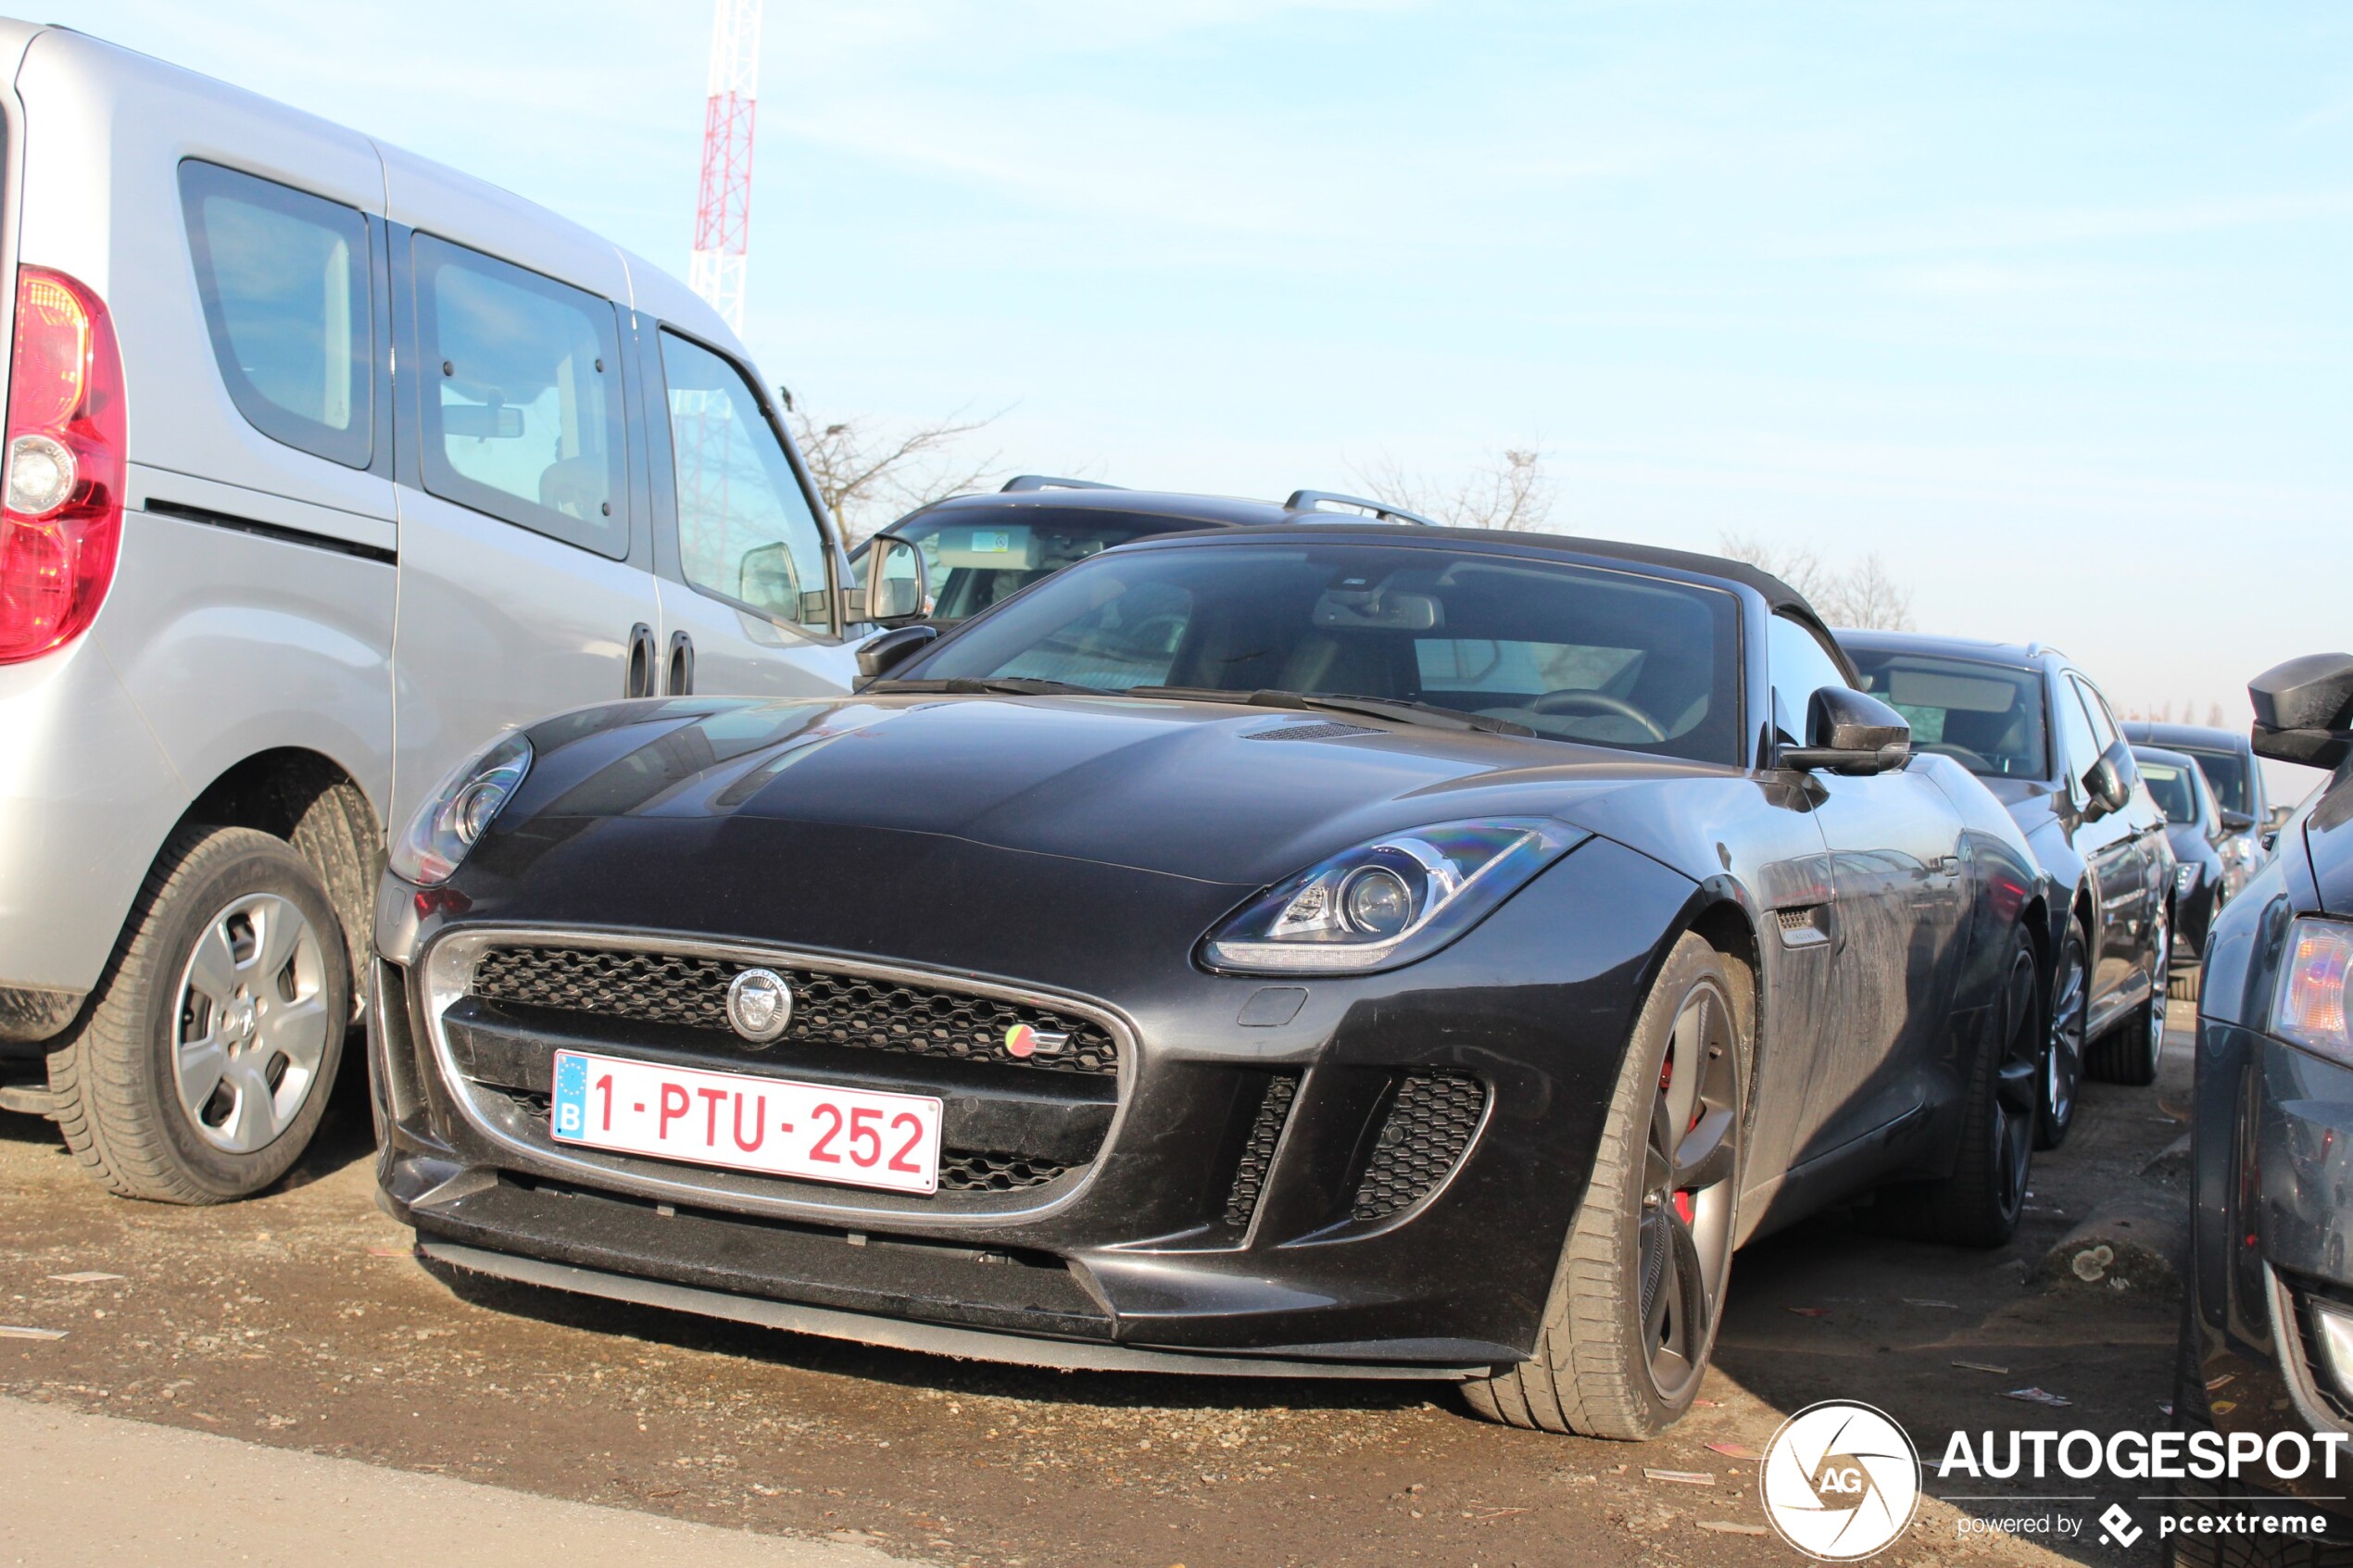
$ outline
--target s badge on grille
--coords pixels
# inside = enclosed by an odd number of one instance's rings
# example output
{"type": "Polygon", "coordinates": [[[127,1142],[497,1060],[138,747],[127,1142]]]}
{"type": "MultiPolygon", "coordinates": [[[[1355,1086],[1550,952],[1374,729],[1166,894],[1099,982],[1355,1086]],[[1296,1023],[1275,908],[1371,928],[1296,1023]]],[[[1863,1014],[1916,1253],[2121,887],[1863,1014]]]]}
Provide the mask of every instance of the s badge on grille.
{"type": "Polygon", "coordinates": [[[1058,1055],[1069,1040],[1067,1033],[1038,1031],[1025,1023],[1018,1023],[1006,1030],[1004,1044],[1009,1053],[1018,1059],[1026,1059],[1035,1054],[1058,1055]]]}
{"type": "Polygon", "coordinates": [[[775,972],[763,968],[751,968],[737,973],[727,989],[726,1010],[730,1025],[746,1040],[763,1046],[783,1035],[790,1021],[793,998],[786,980],[775,972]]]}

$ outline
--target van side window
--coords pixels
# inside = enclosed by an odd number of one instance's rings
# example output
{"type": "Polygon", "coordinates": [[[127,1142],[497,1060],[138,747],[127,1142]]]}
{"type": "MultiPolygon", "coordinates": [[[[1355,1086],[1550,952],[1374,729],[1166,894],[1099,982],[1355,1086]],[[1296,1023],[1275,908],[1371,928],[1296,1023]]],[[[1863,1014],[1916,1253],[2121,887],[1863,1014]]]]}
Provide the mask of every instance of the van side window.
{"type": "Polygon", "coordinates": [[[371,461],[375,353],[368,225],[359,209],[193,158],[178,166],[183,211],[202,307],[219,368],[232,399],[250,424],[274,440],[354,468],[366,469],[371,461]]]}
{"type": "Polygon", "coordinates": [[[740,370],[725,358],[666,330],[660,335],[675,464],[680,562],[688,583],[781,621],[821,632],[832,627],[824,532],[760,400],[740,370]]]}
{"type": "Polygon", "coordinates": [[[414,241],[419,339],[424,362],[419,370],[424,488],[453,502],[619,560],[628,554],[629,528],[622,383],[615,307],[598,296],[421,233],[414,241]]]}

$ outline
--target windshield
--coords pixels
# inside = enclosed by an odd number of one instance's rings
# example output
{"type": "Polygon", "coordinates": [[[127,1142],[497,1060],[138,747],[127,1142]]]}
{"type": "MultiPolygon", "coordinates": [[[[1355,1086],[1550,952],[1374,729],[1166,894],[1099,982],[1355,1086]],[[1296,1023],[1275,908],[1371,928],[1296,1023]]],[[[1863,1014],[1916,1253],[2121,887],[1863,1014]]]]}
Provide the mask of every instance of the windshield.
{"type": "Polygon", "coordinates": [[[1911,723],[1913,749],[1950,757],[1979,776],[2042,779],[2049,776],[2042,677],[2034,671],[1944,657],[1849,648],[1864,689],[1894,706],[1911,723]]]}
{"type": "Polygon", "coordinates": [[[2193,780],[2183,768],[2137,756],[2138,769],[2168,822],[2177,823],[2196,823],[2199,819],[2193,780]]]}
{"type": "Polygon", "coordinates": [[[1265,691],[1411,702],[1526,726],[1540,735],[1726,763],[1739,762],[1738,600],[1729,592],[1611,571],[1433,547],[1281,542],[1140,549],[1094,558],[961,633],[903,671],[913,680],[1037,680],[1112,691],[1174,686],[1243,694],[1265,691]]]}
{"type": "Polygon", "coordinates": [[[2173,747],[2192,757],[2204,773],[2221,809],[2250,815],[2255,814],[2249,803],[2248,758],[2237,752],[2197,750],[2179,746],[2173,747]]]}
{"type": "MultiPolygon", "coordinates": [[[[888,531],[918,546],[926,572],[934,622],[954,622],[971,617],[1058,571],[1137,537],[1214,526],[1196,520],[1126,512],[1059,508],[1026,508],[1016,522],[999,511],[950,511],[937,516],[916,516],[888,531]]],[[[863,583],[866,551],[862,547],[854,562],[856,581],[863,583]]]]}

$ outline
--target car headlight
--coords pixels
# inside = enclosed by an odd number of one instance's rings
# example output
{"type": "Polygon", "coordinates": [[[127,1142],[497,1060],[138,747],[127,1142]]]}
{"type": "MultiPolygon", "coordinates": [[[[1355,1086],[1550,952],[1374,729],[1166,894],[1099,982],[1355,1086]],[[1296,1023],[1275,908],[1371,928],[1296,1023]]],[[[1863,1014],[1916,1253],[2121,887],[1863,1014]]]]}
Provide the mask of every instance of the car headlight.
{"type": "Polygon", "coordinates": [[[1210,935],[1202,950],[1206,964],[1218,970],[1265,972],[1359,972],[1394,966],[1424,958],[1461,935],[1554,859],[1589,835],[1547,818],[1463,820],[1388,834],[1329,858],[1260,895],[1210,935]]]}
{"type": "Polygon", "coordinates": [[[521,733],[509,733],[483,753],[452,771],[422,807],[389,852],[389,868],[404,880],[423,887],[446,883],[523,780],[534,759],[530,743],[521,733]]]}
{"type": "Polygon", "coordinates": [[[2271,1029],[2279,1037],[2341,1061],[2353,1062],[2353,1032],[2348,1026],[2348,981],[2353,979],[2353,923],[2308,917],[2296,920],[2289,929],[2284,962],[2272,1008],[2271,1029]]]}

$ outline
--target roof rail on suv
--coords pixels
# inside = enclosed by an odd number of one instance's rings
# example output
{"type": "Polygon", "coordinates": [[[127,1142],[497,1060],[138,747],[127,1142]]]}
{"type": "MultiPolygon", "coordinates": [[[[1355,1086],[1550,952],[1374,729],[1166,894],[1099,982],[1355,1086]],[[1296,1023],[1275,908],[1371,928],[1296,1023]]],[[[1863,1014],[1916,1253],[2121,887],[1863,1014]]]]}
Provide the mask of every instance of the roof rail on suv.
{"type": "Polygon", "coordinates": [[[1334,493],[1303,489],[1293,492],[1284,504],[1286,511],[1302,512],[1320,511],[1327,504],[1357,508],[1377,518],[1425,526],[1438,527],[1442,525],[1423,515],[1376,500],[1334,493]]]}
{"type": "Polygon", "coordinates": [[[1075,490],[1119,490],[1126,487],[1101,482],[1032,474],[1023,474],[1008,480],[1000,488],[1000,494],[1031,492],[1051,489],[1075,490]]]}

